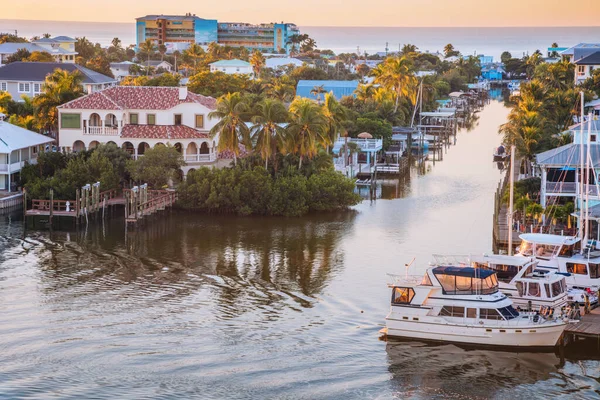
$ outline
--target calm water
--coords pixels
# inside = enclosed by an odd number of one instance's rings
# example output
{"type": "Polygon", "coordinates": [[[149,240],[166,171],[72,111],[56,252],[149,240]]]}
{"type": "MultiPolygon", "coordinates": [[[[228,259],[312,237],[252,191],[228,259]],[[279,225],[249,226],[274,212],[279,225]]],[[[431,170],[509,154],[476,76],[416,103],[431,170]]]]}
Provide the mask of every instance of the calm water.
{"type": "Polygon", "coordinates": [[[387,343],[377,339],[390,305],[385,272],[404,272],[403,264],[415,257],[414,270],[423,270],[433,252],[485,252],[491,250],[493,191],[501,175],[491,160],[491,149],[500,141],[496,131],[508,111],[495,101],[480,113],[478,125],[469,132],[461,131],[442,162],[427,166],[425,175],[415,172],[408,178],[382,188],[386,197],[402,196],[398,199],[363,202],[351,212],[294,219],[220,217],[174,213],[138,230],[125,232],[122,219],[74,232],[24,232],[18,214],[0,219],[0,398],[50,399],[55,398],[201,398],[370,399],[409,398],[469,399],[596,398],[600,395],[600,362],[570,359],[563,365],[554,353],[519,353],[465,349],[452,345],[428,345],[412,341],[387,343]]]}
{"type": "MultiPolygon", "coordinates": [[[[331,49],[336,52],[356,52],[359,46],[361,53],[366,51],[370,54],[385,51],[387,42],[390,51],[397,51],[401,45],[409,43],[417,45],[423,51],[442,51],[446,43],[451,43],[465,55],[477,53],[491,55],[498,59],[503,51],[509,50],[514,56],[519,57],[526,53],[532,54],[537,48],[545,54],[547,48],[555,42],[562,46],[569,47],[581,42],[600,43],[600,26],[594,27],[490,28],[410,28],[388,27],[319,27],[301,26],[301,31],[308,34],[316,40],[319,47],[323,49],[331,49]]],[[[17,30],[20,35],[30,37],[47,33],[77,37],[85,36],[92,41],[107,46],[114,37],[119,37],[125,45],[135,43],[135,22],[128,23],[65,22],[53,21],[7,20],[0,19],[0,32],[17,30]]]]}

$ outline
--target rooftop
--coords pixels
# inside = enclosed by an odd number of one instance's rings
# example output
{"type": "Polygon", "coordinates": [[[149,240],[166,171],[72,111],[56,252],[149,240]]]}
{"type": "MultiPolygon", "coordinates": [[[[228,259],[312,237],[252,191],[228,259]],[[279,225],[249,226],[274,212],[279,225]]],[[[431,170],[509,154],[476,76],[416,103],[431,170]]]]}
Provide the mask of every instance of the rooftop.
{"type": "Polygon", "coordinates": [[[580,65],[600,65],[600,50],[598,50],[598,51],[589,55],[585,56],[582,58],[576,61],[574,61],[575,64],[580,65]]]}
{"type": "Polygon", "coordinates": [[[183,139],[208,138],[208,134],[184,125],[125,125],[122,130],[121,138],[152,139],[183,139]]]}
{"type": "MultiPolygon", "coordinates": [[[[547,151],[536,155],[536,161],[538,165],[547,166],[563,166],[578,167],[580,164],[580,144],[571,143],[566,145],[553,149],[547,151]]],[[[599,165],[600,161],[600,144],[596,143],[590,143],[590,152],[591,160],[593,165],[599,165]]]]}
{"type": "Polygon", "coordinates": [[[9,123],[5,121],[0,121],[0,153],[5,154],[10,154],[12,151],[46,143],[51,143],[53,139],[9,123]]]}
{"type": "Polygon", "coordinates": [[[529,242],[544,244],[553,245],[572,245],[578,242],[580,240],[576,237],[566,236],[550,234],[534,233],[526,233],[519,236],[520,239],[529,242]]]}
{"type": "Polygon", "coordinates": [[[596,48],[600,49],[600,43],[580,43],[576,45],[569,48],[561,53],[561,55],[574,55],[575,49],[591,49],[596,48]]]}
{"type": "MultiPolygon", "coordinates": [[[[297,95],[306,98],[317,99],[316,95],[311,93],[312,89],[319,86],[322,86],[326,93],[333,92],[334,95],[338,100],[345,96],[353,96],[355,91],[359,85],[359,81],[348,81],[326,80],[300,80],[297,85],[297,95]]],[[[325,96],[321,93],[321,97],[325,96]]]]}
{"type": "Polygon", "coordinates": [[[185,88],[171,87],[146,87],[124,86],[116,86],[93,93],[59,106],[60,109],[77,109],[112,110],[137,109],[152,110],[164,110],[172,108],[179,104],[186,103],[198,103],[212,110],[216,109],[216,100],[211,97],[207,97],[187,91],[186,100],[180,100],[179,97],[180,90],[185,90],[185,88]]]}
{"type": "Polygon", "coordinates": [[[47,76],[57,69],[61,69],[71,72],[78,70],[83,76],[83,84],[100,84],[116,82],[115,79],[91,70],[77,64],[50,62],[15,62],[6,65],[0,68],[0,80],[9,81],[20,81],[43,82],[47,76]]]}
{"type": "Polygon", "coordinates": [[[225,67],[223,66],[239,67],[241,66],[246,67],[250,66],[250,63],[242,60],[237,59],[234,59],[230,60],[220,60],[209,64],[209,65],[214,66],[225,67]]]}

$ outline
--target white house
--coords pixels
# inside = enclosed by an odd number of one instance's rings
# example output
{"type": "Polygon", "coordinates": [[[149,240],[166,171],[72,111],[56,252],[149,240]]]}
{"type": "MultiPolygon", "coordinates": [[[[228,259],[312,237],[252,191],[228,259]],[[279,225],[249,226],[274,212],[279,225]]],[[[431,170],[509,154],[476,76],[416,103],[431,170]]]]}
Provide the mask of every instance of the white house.
{"type": "Polygon", "coordinates": [[[217,159],[217,151],[218,135],[211,139],[208,132],[219,121],[208,119],[208,114],[216,108],[216,99],[188,92],[187,87],[147,87],[117,86],[88,95],[59,106],[59,146],[65,151],[79,151],[95,147],[101,143],[114,143],[127,151],[135,158],[143,156],[147,148],[169,144],[178,149],[184,156],[187,166],[182,169],[184,174],[200,166],[215,163],[217,159]]]}
{"type": "Polygon", "coordinates": [[[0,191],[11,191],[12,186],[14,190],[14,183],[18,174],[26,163],[36,163],[38,154],[44,145],[51,143],[53,139],[46,136],[35,133],[4,121],[4,114],[0,114],[0,191]]]}
{"type": "Polygon", "coordinates": [[[128,76],[132,75],[130,72],[130,67],[133,65],[140,65],[129,61],[124,61],[122,62],[116,62],[110,63],[110,69],[115,79],[120,80],[128,76]]]}
{"type": "Polygon", "coordinates": [[[41,93],[46,77],[52,73],[57,69],[61,69],[70,72],[79,71],[82,76],[82,86],[87,93],[91,93],[114,85],[117,83],[116,79],[107,76],[91,70],[77,64],[69,64],[50,62],[14,62],[0,68],[0,91],[5,91],[9,92],[15,101],[21,101],[21,96],[25,95],[33,97],[41,93]]]}
{"type": "Polygon", "coordinates": [[[52,38],[43,38],[27,43],[6,43],[0,44],[0,66],[3,65],[8,57],[16,52],[20,49],[25,49],[31,53],[35,51],[42,52],[48,52],[53,56],[56,62],[73,64],[78,53],[75,50],[75,46],[76,40],[66,36],[59,36],[52,38]]]}
{"type": "Polygon", "coordinates": [[[303,65],[303,61],[296,58],[286,57],[273,57],[266,59],[265,66],[268,68],[276,69],[282,67],[290,66],[299,67],[303,65]]]}
{"type": "Polygon", "coordinates": [[[211,72],[215,72],[219,71],[228,74],[253,74],[251,63],[245,61],[237,59],[232,60],[222,60],[215,62],[209,64],[211,72]]]}
{"type": "Polygon", "coordinates": [[[573,62],[576,66],[575,75],[575,85],[582,83],[586,80],[591,77],[594,70],[600,69],[600,49],[590,54],[584,55],[579,56],[579,53],[576,49],[575,56],[573,62]]]}

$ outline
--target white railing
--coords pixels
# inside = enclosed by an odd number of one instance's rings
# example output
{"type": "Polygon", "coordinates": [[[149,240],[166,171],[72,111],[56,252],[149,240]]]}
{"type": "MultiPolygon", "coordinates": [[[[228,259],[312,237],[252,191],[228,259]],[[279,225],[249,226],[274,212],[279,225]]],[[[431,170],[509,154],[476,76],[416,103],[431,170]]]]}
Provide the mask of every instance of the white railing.
{"type": "Polygon", "coordinates": [[[576,194],[576,188],[577,184],[574,182],[546,182],[546,193],[550,193],[571,194],[576,194]]]}
{"type": "Polygon", "coordinates": [[[88,127],[83,129],[83,134],[92,135],[96,135],[115,136],[119,135],[119,129],[115,127],[90,126],[88,127]]]}
{"type": "Polygon", "coordinates": [[[216,153],[211,153],[207,154],[186,154],[185,157],[185,161],[188,162],[212,162],[216,160],[216,153]]]}
{"type": "MultiPolygon", "coordinates": [[[[383,139],[369,139],[353,138],[349,138],[348,141],[356,144],[362,151],[371,150],[381,150],[383,146],[383,139]]],[[[340,138],[335,141],[334,148],[339,149],[343,148],[346,142],[346,138],[340,138]]]]}
{"type": "Polygon", "coordinates": [[[5,172],[3,171],[8,171],[8,164],[0,164],[0,171],[5,172]]]}

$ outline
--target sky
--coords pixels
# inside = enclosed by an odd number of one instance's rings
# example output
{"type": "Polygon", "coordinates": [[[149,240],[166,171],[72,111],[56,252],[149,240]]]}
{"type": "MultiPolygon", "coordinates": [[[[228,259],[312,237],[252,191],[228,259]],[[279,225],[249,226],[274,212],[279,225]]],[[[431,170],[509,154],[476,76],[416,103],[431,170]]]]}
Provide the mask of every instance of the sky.
{"type": "Polygon", "coordinates": [[[472,0],[378,0],[371,2],[360,0],[246,0],[209,1],[187,0],[146,0],[140,1],[112,0],[4,0],[2,7],[1,19],[112,22],[131,22],[137,17],[149,14],[183,14],[190,12],[202,18],[216,19],[222,22],[292,22],[302,26],[365,26],[400,27],[423,26],[452,27],[563,26],[600,26],[600,21],[597,0],[579,0],[576,7],[570,7],[569,2],[554,0],[510,0],[494,1],[472,0]]]}

